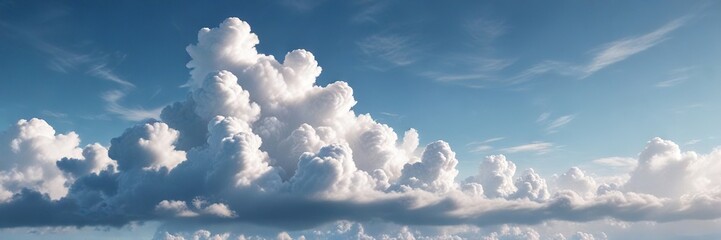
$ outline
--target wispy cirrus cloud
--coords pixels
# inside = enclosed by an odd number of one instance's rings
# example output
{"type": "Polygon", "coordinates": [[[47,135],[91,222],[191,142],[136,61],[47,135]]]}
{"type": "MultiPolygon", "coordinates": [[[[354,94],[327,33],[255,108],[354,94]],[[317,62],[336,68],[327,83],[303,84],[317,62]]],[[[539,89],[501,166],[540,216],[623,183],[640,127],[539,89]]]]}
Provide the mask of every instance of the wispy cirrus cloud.
{"type": "Polygon", "coordinates": [[[41,114],[48,117],[57,118],[66,118],[68,115],[65,113],[48,110],[43,110],[39,113],[41,114]]]}
{"type": "Polygon", "coordinates": [[[439,82],[455,84],[475,88],[482,88],[499,79],[500,72],[514,63],[516,59],[500,57],[495,54],[494,43],[496,40],[507,32],[507,27],[503,21],[484,18],[475,18],[469,20],[462,24],[464,30],[467,35],[466,41],[462,42],[468,47],[461,52],[436,56],[442,60],[438,61],[440,64],[429,70],[422,72],[423,76],[439,82]]]}
{"type": "Polygon", "coordinates": [[[578,67],[568,63],[556,61],[549,60],[545,60],[530,67],[513,76],[510,77],[503,81],[508,85],[514,85],[523,83],[535,78],[541,75],[552,73],[563,76],[571,76],[578,75],[578,67]]]}
{"type": "Polygon", "coordinates": [[[601,158],[593,160],[592,159],[592,163],[603,166],[608,167],[622,169],[627,170],[631,170],[636,167],[638,161],[636,159],[629,157],[608,157],[604,158],[601,158]]]}
{"type": "Polygon", "coordinates": [[[163,108],[164,107],[160,107],[151,109],[147,109],[138,107],[136,108],[132,108],[124,106],[119,103],[126,95],[126,93],[122,91],[116,90],[112,90],[102,94],[101,97],[106,103],[106,110],[111,113],[115,114],[126,120],[133,121],[139,121],[150,118],[159,119],[160,114],[163,108]]]}
{"type": "Polygon", "coordinates": [[[314,9],[326,2],[328,0],[282,0],[277,2],[281,4],[281,5],[295,11],[303,13],[312,11],[314,9]]]}
{"type": "Polygon", "coordinates": [[[576,114],[570,114],[557,117],[551,120],[551,116],[552,116],[550,112],[545,112],[540,114],[538,118],[536,119],[536,123],[543,125],[545,125],[545,131],[550,134],[550,133],[554,133],[558,132],[558,130],[571,122],[576,118],[576,114]]]}
{"type": "Polygon", "coordinates": [[[133,88],[136,86],[127,80],[122,78],[118,75],[109,66],[108,68],[110,55],[93,52],[84,53],[71,50],[49,42],[39,37],[31,32],[2,21],[0,21],[0,27],[8,30],[35,49],[47,56],[49,62],[48,67],[53,70],[64,73],[68,73],[72,71],[79,71],[102,80],[113,82],[121,85],[127,88],[133,88]]]}
{"type": "Polygon", "coordinates": [[[565,115],[560,117],[559,117],[549,123],[547,127],[546,126],[546,131],[549,133],[553,133],[557,132],[558,129],[566,125],[575,119],[575,115],[565,115]]]}
{"type": "Polygon", "coordinates": [[[551,113],[549,112],[545,112],[541,114],[540,114],[536,121],[536,122],[540,123],[543,122],[549,118],[551,113]]]}
{"type": "Polygon", "coordinates": [[[491,151],[495,148],[489,144],[491,143],[499,141],[506,139],[504,138],[506,137],[494,137],[496,138],[492,138],[481,141],[474,141],[467,144],[465,145],[469,148],[469,152],[474,153],[479,153],[491,151]]]}
{"type": "Polygon", "coordinates": [[[86,72],[93,76],[113,82],[117,83],[123,86],[132,88],[136,86],[135,85],[124,79],[119,76],[115,73],[109,68],[107,67],[107,63],[97,63],[86,72]]]}
{"type": "MultiPolygon", "coordinates": [[[[48,67],[52,70],[62,73],[78,72],[102,80],[112,82],[119,85],[120,88],[103,93],[101,97],[106,104],[106,111],[119,116],[124,119],[132,121],[138,121],[150,118],[158,118],[162,108],[147,109],[141,108],[131,108],[123,106],[119,102],[130,91],[136,87],[135,85],[115,72],[109,65],[113,56],[96,51],[89,51],[85,52],[73,50],[52,43],[40,37],[28,30],[13,26],[11,24],[0,21],[0,28],[8,30],[24,41],[37,51],[45,55],[48,60],[48,67]]],[[[49,112],[43,112],[44,115],[58,118],[67,116],[68,115],[49,112]]]]}
{"type": "Polygon", "coordinates": [[[600,70],[613,64],[624,60],[631,56],[646,50],[662,42],[667,39],[667,35],[682,26],[686,23],[686,18],[680,18],[670,22],[655,30],[646,34],[640,36],[627,38],[611,42],[603,45],[594,52],[596,53],[589,64],[584,67],[582,73],[581,78],[587,77],[600,70]]]}
{"type": "Polygon", "coordinates": [[[450,68],[454,70],[444,70],[428,71],[421,74],[438,82],[459,82],[473,80],[492,80],[497,78],[496,74],[500,71],[513,64],[513,60],[497,58],[491,58],[479,56],[455,55],[457,56],[447,56],[443,62],[447,63],[451,66],[444,66],[445,69],[450,68]]]}
{"type": "Polygon", "coordinates": [[[519,145],[511,147],[500,149],[501,152],[510,153],[516,153],[529,152],[539,154],[544,154],[549,152],[553,149],[555,145],[553,143],[540,141],[536,141],[531,143],[519,145]]]}
{"type": "Polygon", "coordinates": [[[693,69],[693,67],[685,67],[681,68],[673,69],[669,74],[669,79],[662,81],[659,82],[655,84],[655,87],[662,88],[666,88],[675,86],[686,81],[691,77],[691,73],[693,69]]]}
{"type": "Polygon", "coordinates": [[[549,60],[544,60],[505,80],[506,84],[520,84],[545,74],[555,74],[565,76],[576,77],[582,79],[586,78],[603,69],[649,49],[661,43],[668,38],[668,35],[684,25],[690,17],[683,17],[671,21],[652,31],[641,35],[628,37],[603,44],[590,51],[592,55],[591,59],[586,63],[577,64],[559,61],[549,60]]]}
{"type": "Polygon", "coordinates": [[[479,42],[483,42],[492,41],[506,33],[507,27],[503,21],[493,20],[485,18],[476,18],[465,22],[464,26],[466,30],[473,38],[475,40],[479,42]]]}
{"type": "Polygon", "coordinates": [[[377,34],[368,37],[356,43],[362,53],[369,57],[376,58],[384,62],[397,66],[405,66],[415,62],[419,59],[415,55],[417,51],[415,48],[411,37],[398,34],[377,34]]]}
{"type": "Polygon", "coordinates": [[[386,11],[391,3],[388,1],[362,1],[357,3],[360,10],[354,15],[350,18],[351,22],[358,24],[367,23],[378,23],[378,19],[381,14],[386,11]]]}

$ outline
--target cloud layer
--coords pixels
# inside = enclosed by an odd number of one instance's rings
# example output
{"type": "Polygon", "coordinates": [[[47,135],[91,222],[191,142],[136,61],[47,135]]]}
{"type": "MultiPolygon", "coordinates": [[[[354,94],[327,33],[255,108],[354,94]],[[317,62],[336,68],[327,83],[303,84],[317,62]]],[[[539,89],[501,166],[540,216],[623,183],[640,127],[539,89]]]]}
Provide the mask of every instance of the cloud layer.
{"type": "MultiPolygon", "coordinates": [[[[112,139],[109,148],[96,144],[80,147],[80,137],[74,133],[59,134],[41,119],[21,120],[0,134],[0,227],[49,226],[124,225],[134,221],[160,220],[168,222],[217,223],[239,222],[293,229],[303,229],[341,220],[361,221],[378,220],[404,225],[483,226],[506,224],[536,224],[552,220],[582,222],[606,219],[663,222],[693,219],[715,219],[721,217],[721,149],[705,154],[682,152],[677,144],[660,138],[651,139],[640,154],[627,182],[621,184],[607,183],[595,179],[578,168],[572,168],[549,182],[532,169],[517,172],[516,165],[503,155],[489,156],[481,163],[477,175],[456,182],[458,158],[448,143],[439,140],[419,148],[419,132],[410,128],[400,137],[390,126],[377,122],[369,114],[355,114],[353,88],[341,81],[319,86],[314,83],[322,70],[312,53],[305,50],[290,51],[281,61],[255,50],[259,40],[247,23],[230,17],[217,27],[200,29],[197,42],[186,48],[192,59],[187,65],[192,76],[186,84],[190,92],[185,100],[167,106],[157,119],[147,120],[129,128],[120,136],[112,139]]],[[[553,147],[547,143],[537,142],[502,150],[506,152],[543,151],[553,147]]],[[[533,236],[529,232],[508,228],[496,234],[496,239],[504,235],[533,236]]],[[[572,121],[570,117],[557,120],[554,129],[572,121]]],[[[210,239],[210,232],[196,233],[210,239]]]]}

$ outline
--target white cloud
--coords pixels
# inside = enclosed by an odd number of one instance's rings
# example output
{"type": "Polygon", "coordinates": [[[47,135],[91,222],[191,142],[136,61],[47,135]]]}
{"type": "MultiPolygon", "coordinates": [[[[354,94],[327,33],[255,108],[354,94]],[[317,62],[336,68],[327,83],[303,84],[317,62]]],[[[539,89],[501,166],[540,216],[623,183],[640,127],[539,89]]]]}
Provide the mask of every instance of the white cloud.
{"type": "Polygon", "coordinates": [[[40,112],[40,113],[45,116],[55,118],[66,118],[68,115],[66,113],[50,111],[48,110],[44,110],[40,112]]]}
{"type": "Polygon", "coordinates": [[[0,155],[2,159],[0,163],[0,203],[9,200],[13,194],[19,192],[22,188],[26,188],[47,194],[53,199],[59,199],[67,194],[68,188],[65,184],[68,179],[63,175],[61,170],[56,167],[56,161],[62,158],[83,158],[81,148],[79,148],[80,140],[79,136],[74,132],[63,134],[56,134],[55,129],[43,120],[34,118],[29,120],[22,119],[0,134],[0,155]]]}
{"type": "Polygon", "coordinates": [[[686,19],[682,18],[674,20],[651,32],[643,35],[619,40],[605,44],[595,51],[595,55],[589,64],[583,67],[582,71],[583,73],[582,78],[587,77],[596,72],[613,64],[624,60],[631,56],[646,50],[660,43],[666,39],[668,34],[684,25],[686,19]]]}
{"type": "Polygon", "coordinates": [[[559,117],[554,120],[547,125],[546,130],[549,133],[553,133],[557,132],[558,129],[566,125],[575,119],[575,115],[566,115],[559,117]]]}
{"type": "Polygon", "coordinates": [[[551,113],[547,112],[543,112],[545,113],[540,114],[536,120],[536,122],[541,123],[541,122],[545,122],[550,116],[551,113]]]}
{"type": "Polygon", "coordinates": [[[351,17],[351,21],[358,24],[365,23],[378,23],[378,19],[380,14],[384,12],[389,7],[390,3],[385,1],[360,1],[356,3],[358,3],[360,10],[356,14],[351,17]]]}
{"type": "Polygon", "coordinates": [[[502,78],[498,76],[504,70],[513,64],[516,60],[497,56],[492,52],[495,52],[494,45],[497,39],[507,32],[507,27],[503,21],[484,18],[475,18],[464,22],[463,27],[469,38],[462,38],[458,40],[471,47],[458,52],[433,54],[436,66],[429,69],[425,69],[421,74],[423,76],[439,82],[458,85],[471,88],[484,88],[492,85],[502,78]]]}
{"type": "Polygon", "coordinates": [[[686,67],[684,68],[680,68],[672,70],[669,74],[669,79],[662,81],[658,82],[655,86],[661,88],[666,88],[675,86],[679,84],[688,80],[691,76],[691,71],[694,69],[691,67],[686,67]]]}
{"type": "MultiPolygon", "coordinates": [[[[590,76],[597,72],[614,64],[622,61],[632,56],[647,50],[667,39],[669,34],[684,25],[688,17],[684,17],[672,21],[651,32],[638,36],[626,38],[603,44],[592,51],[593,55],[591,59],[586,63],[576,63],[578,64],[549,60],[545,60],[533,65],[520,73],[505,80],[509,84],[517,84],[524,83],[545,74],[552,73],[563,76],[577,77],[582,79],[590,76]]],[[[675,84],[682,80],[674,80],[676,81],[663,84],[663,85],[675,84]]]]}
{"type": "Polygon", "coordinates": [[[469,152],[476,153],[488,152],[489,151],[495,148],[489,144],[491,143],[499,141],[506,139],[504,138],[506,137],[494,137],[496,138],[492,138],[481,141],[476,141],[468,143],[466,146],[469,147],[469,152]]]}
{"type": "Polygon", "coordinates": [[[488,197],[492,198],[509,196],[518,190],[513,183],[513,177],[516,170],[516,166],[513,162],[506,160],[505,155],[493,155],[485,158],[482,162],[477,176],[473,176],[466,179],[465,183],[478,183],[482,185],[484,194],[488,197]]]}
{"type": "Polygon", "coordinates": [[[153,109],[135,108],[129,108],[121,105],[119,102],[125,97],[126,93],[118,90],[114,90],[103,93],[101,97],[106,103],[106,110],[109,112],[117,115],[124,119],[131,121],[139,121],[147,119],[158,119],[161,113],[162,107],[157,108],[153,109]]]}
{"type": "Polygon", "coordinates": [[[403,169],[402,174],[398,182],[402,187],[419,188],[427,190],[431,192],[443,193],[451,191],[456,187],[455,178],[459,172],[456,168],[458,161],[455,157],[455,152],[452,151],[448,143],[441,141],[437,141],[426,146],[420,161],[412,164],[406,164],[403,169]]]}
{"type": "Polygon", "coordinates": [[[659,82],[655,85],[656,87],[663,88],[672,87],[681,83],[687,80],[689,78],[685,76],[678,76],[670,79],[659,82]]]}
{"type": "Polygon", "coordinates": [[[106,63],[100,63],[88,69],[87,71],[90,75],[113,82],[117,83],[123,86],[132,88],[136,86],[135,85],[124,79],[120,77],[110,69],[108,68],[106,63]]]}
{"type": "Polygon", "coordinates": [[[563,189],[572,190],[580,194],[585,197],[591,197],[595,195],[597,188],[597,184],[596,180],[592,177],[588,175],[578,167],[572,167],[566,172],[556,177],[556,184],[559,189],[563,189]]]}
{"type": "Polygon", "coordinates": [[[278,2],[284,6],[296,11],[303,13],[311,11],[326,2],[326,0],[282,0],[278,2]]]}
{"type": "Polygon", "coordinates": [[[549,152],[553,149],[554,145],[555,144],[548,142],[536,141],[531,143],[500,149],[500,151],[508,153],[512,153],[531,152],[539,154],[544,154],[549,152]]]}
{"type": "Polygon", "coordinates": [[[636,167],[637,161],[636,159],[628,157],[607,157],[605,158],[601,158],[593,160],[591,161],[595,164],[608,167],[619,168],[627,170],[630,170],[636,167]]]}
{"type": "Polygon", "coordinates": [[[176,167],[177,165],[186,160],[186,152],[176,150],[174,144],[178,139],[180,132],[171,128],[167,124],[160,122],[140,124],[126,130],[121,137],[115,138],[111,141],[112,145],[108,153],[110,157],[117,161],[119,170],[127,171],[139,169],[159,171],[163,168],[169,171],[176,167]]]}
{"type": "Polygon", "coordinates": [[[82,71],[87,74],[98,78],[104,80],[116,83],[127,88],[134,88],[134,84],[118,76],[111,68],[107,67],[110,56],[105,54],[89,53],[84,53],[78,52],[59,46],[39,37],[35,33],[16,27],[4,22],[0,21],[0,27],[4,27],[24,39],[24,43],[29,44],[36,49],[49,57],[49,67],[54,70],[64,73],[77,70],[82,71]]]}

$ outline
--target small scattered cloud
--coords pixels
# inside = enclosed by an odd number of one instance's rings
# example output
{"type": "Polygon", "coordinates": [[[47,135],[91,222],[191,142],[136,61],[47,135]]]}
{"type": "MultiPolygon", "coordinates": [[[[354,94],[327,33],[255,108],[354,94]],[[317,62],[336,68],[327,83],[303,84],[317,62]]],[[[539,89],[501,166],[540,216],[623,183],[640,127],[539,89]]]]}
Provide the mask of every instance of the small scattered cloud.
{"type": "Polygon", "coordinates": [[[694,145],[699,143],[703,140],[697,139],[694,139],[690,140],[683,144],[686,145],[694,145]]]}
{"type": "Polygon", "coordinates": [[[500,151],[507,153],[515,153],[530,152],[538,154],[544,154],[549,152],[553,149],[554,145],[555,144],[548,142],[536,141],[531,143],[500,149],[500,151]]]}

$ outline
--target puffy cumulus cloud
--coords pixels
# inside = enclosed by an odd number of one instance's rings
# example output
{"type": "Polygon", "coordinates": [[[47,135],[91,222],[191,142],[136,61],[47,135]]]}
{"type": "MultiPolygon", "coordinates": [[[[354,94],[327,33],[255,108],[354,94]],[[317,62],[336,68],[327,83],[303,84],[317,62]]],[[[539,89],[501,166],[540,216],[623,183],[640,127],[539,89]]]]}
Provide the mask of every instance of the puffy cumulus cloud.
{"type": "Polygon", "coordinates": [[[193,87],[198,87],[202,85],[202,80],[211,72],[219,70],[235,70],[233,66],[242,65],[248,65],[257,61],[257,51],[255,47],[259,42],[258,36],[251,32],[249,24],[237,18],[228,18],[217,28],[212,29],[208,28],[202,28],[198,33],[198,44],[187,46],[186,50],[192,59],[186,66],[191,69],[191,81],[187,84],[193,87]]]}
{"type": "MultiPolygon", "coordinates": [[[[342,238],[377,239],[454,239],[466,236],[457,232],[420,233],[412,226],[479,227],[507,224],[538,224],[553,220],[583,222],[604,219],[663,222],[693,219],[716,219],[721,217],[720,161],[721,149],[706,155],[681,151],[676,143],[654,138],[638,157],[638,165],[627,182],[598,182],[579,169],[573,168],[558,177],[556,191],[549,191],[545,178],[530,168],[516,176],[516,165],[502,155],[490,156],[481,162],[477,175],[457,183],[458,160],[449,143],[437,140],[419,149],[419,133],[411,128],[400,137],[390,126],[377,122],[368,114],[356,114],[352,109],[356,103],[351,86],[341,81],[319,86],[314,82],[322,71],[312,53],[304,50],[290,51],[282,61],[257,52],[258,38],[246,23],[236,18],[229,18],[215,28],[204,28],[198,34],[198,42],[186,48],[192,59],[187,65],[191,70],[188,97],[163,109],[161,118],[131,126],[119,137],[112,139],[109,149],[93,143],[81,150],[79,137],[75,133],[56,134],[53,128],[42,120],[22,120],[2,133],[0,140],[0,227],[109,225],[120,226],[136,221],[158,220],[168,224],[250,224],[290,230],[302,230],[341,220],[362,222],[373,221],[396,224],[395,232],[372,231],[357,225],[341,228],[342,238]]],[[[508,227],[491,236],[499,239],[517,237],[532,239],[539,236],[532,231],[508,227]]],[[[161,235],[172,239],[225,237],[205,232],[161,235]]],[[[312,234],[294,232],[287,235],[298,238],[312,234]]]]}
{"type": "Polygon", "coordinates": [[[513,181],[513,177],[516,171],[516,166],[513,162],[506,160],[505,155],[493,155],[485,158],[481,163],[478,175],[470,177],[465,181],[468,183],[477,183],[482,185],[484,193],[488,198],[506,197],[514,193],[517,189],[513,181]]]}
{"type": "MultiPolygon", "coordinates": [[[[66,195],[68,191],[66,184],[67,179],[56,165],[57,161],[62,158],[68,158],[83,159],[82,149],[78,147],[80,143],[80,137],[72,131],[66,134],[57,134],[53,127],[43,120],[34,118],[29,120],[22,119],[6,130],[0,133],[0,202],[8,200],[14,194],[25,188],[31,189],[47,195],[52,199],[58,199],[66,195]]],[[[87,154],[92,155],[91,150],[87,154]]]]}
{"type": "Polygon", "coordinates": [[[268,154],[259,149],[262,143],[262,139],[258,135],[252,134],[245,123],[233,117],[225,117],[217,116],[210,124],[208,128],[210,133],[208,139],[209,148],[200,150],[199,155],[206,155],[200,157],[202,161],[210,161],[212,170],[208,172],[205,177],[211,185],[220,186],[227,185],[233,187],[251,187],[261,189],[274,188],[279,184],[280,179],[275,169],[270,166],[270,160],[268,154]],[[207,158],[207,160],[202,160],[202,158],[207,158]]]}
{"type": "Polygon", "coordinates": [[[117,167],[117,163],[108,156],[108,149],[97,143],[86,146],[83,150],[81,159],[71,158],[63,158],[56,162],[57,167],[63,171],[70,174],[75,177],[86,175],[92,173],[97,174],[108,168],[114,169],[117,167]]]}
{"type": "Polygon", "coordinates": [[[174,200],[162,200],[155,208],[156,211],[161,214],[166,215],[182,217],[195,217],[203,214],[226,218],[232,217],[236,214],[225,204],[221,203],[214,203],[210,204],[206,201],[197,198],[192,201],[192,210],[186,202],[174,200]]]}
{"type": "Polygon", "coordinates": [[[546,182],[546,180],[544,179],[532,169],[527,169],[522,176],[516,179],[514,184],[518,190],[513,194],[512,193],[511,198],[520,198],[532,200],[536,201],[540,201],[547,200],[550,196],[546,182]]]}
{"type": "Polygon", "coordinates": [[[590,233],[580,232],[576,232],[569,238],[572,240],[603,240],[607,239],[607,237],[604,232],[598,235],[599,236],[590,233]]]}
{"type": "Polygon", "coordinates": [[[203,83],[202,87],[194,90],[192,94],[196,104],[195,109],[196,113],[203,119],[209,119],[218,115],[223,116],[233,117],[247,123],[255,121],[260,112],[260,108],[257,104],[248,102],[250,94],[239,85],[237,77],[230,72],[226,71],[220,71],[207,77],[203,83]]]}
{"type": "Polygon", "coordinates": [[[719,162],[720,150],[716,148],[711,154],[704,156],[700,155],[695,152],[682,152],[677,144],[671,141],[659,138],[655,138],[648,142],[648,143],[643,151],[639,154],[637,167],[631,172],[629,180],[623,186],[624,190],[651,194],[662,197],[678,197],[685,194],[692,193],[706,192],[710,189],[718,190],[721,170],[719,162]]]}
{"type": "Polygon", "coordinates": [[[191,234],[186,235],[182,233],[177,233],[173,234],[166,232],[162,239],[167,240],[226,240],[230,239],[231,233],[226,233],[212,234],[210,231],[201,229],[196,231],[191,234]]]}
{"type": "Polygon", "coordinates": [[[484,229],[466,226],[454,227],[410,226],[368,222],[364,223],[345,221],[338,221],[333,223],[325,224],[311,230],[279,231],[275,230],[262,230],[244,226],[245,231],[237,232],[228,232],[223,229],[201,229],[194,231],[185,230],[177,232],[167,229],[156,235],[155,239],[174,239],[169,236],[191,239],[196,235],[205,236],[229,236],[229,239],[321,239],[347,239],[370,240],[405,240],[409,239],[422,240],[450,240],[473,239],[504,240],[523,239],[561,240],[580,239],[603,240],[608,238],[604,232],[590,233],[576,230],[572,231],[564,230],[560,232],[555,229],[546,227],[535,229],[529,226],[509,225],[505,224],[484,229]]]}
{"type": "Polygon", "coordinates": [[[329,196],[354,193],[361,194],[374,188],[374,182],[366,172],[358,171],[351,157],[352,153],[348,147],[341,145],[330,145],[320,149],[320,151],[316,154],[307,153],[301,156],[298,165],[298,170],[294,176],[290,179],[291,191],[302,194],[329,196]]]}
{"type": "Polygon", "coordinates": [[[504,225],[497,231],[491,233],[483,238],[485,240],[540,240],[541,236],[538,232],[531,228],[523,228],[516,226],[512,226],[504,225]]]}
{"type": "Polygon", "coordinates": [[[556,177],[556,184],[559,189],[565,189],[572,190],[582,195],[582,196],[591,197],[597,192],[597,184],[594,178],[586,174],[584,171],[577,167],[573,167],[564,173],[556,177]]]}
{"type": "Polygon", "coordinates": [[[179,132],[171,128],[166,124],[161,122],[139,124],[126,130],[120,137],[112,139],[111,144],[112,146],[108,153],[110,157],[118,162],[118,168],[123,171],[127,171],[136,169],[151,170],[159,171],[162,167],[169,171],[185,160],[185,152],[176,150],[174,144],[179,136],[179,132]]]}
{"type": "Polygon", "coordinates": [[[403,173],[398,182],[402,188],[410,187],[423,189],[432,192],[445,193],[456,188],[455,178],[458,173],[456,166],[459,162],[455,157],[455,152],[452,151],[448,143],[441,141],[437,141],[426,146],[420,161],[412,164],[407,164],[403,169],[403,173]]]}
{"type": "Polygon", "coordinates": [[[185,201],[178,201],[172,200],[170,201],[166,200],[162,200],[155,208],[159,213],[182,217],[190,217],[197,216],[198,213],[191,211],[185,201]]]}

